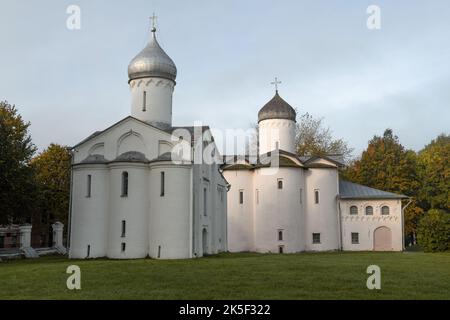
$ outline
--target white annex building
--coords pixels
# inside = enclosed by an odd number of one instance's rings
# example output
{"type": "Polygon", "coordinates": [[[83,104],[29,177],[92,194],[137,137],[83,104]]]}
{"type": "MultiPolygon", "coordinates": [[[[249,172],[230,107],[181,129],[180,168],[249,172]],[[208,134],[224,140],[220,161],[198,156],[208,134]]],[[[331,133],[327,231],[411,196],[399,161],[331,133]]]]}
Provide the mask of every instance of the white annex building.
{"type": "Polygon", "coordinates": [[[222,157],[215,151],[215,143],[208,127],[172,127],[172,99],[177,71],[175,64],[159,45],[153,27],[150,42],[129,64],[128,71],[131,94],[131,115],[102,131],[96,132],[73,147],[70,224],[70,258],[86,258],[105,257],[123,259],[151,257],[165,259],[198,257],[227,250],[226,218],[227,192],[228,184],[218,169],[222,157]],[[193,162],[196,151],[211,147],[213,164],[193,162]],[[174,159],[173,152],[178,147],[179,158],[174,159]]]}
{"type": "Polygon", "coordinates": [[[403,247],[403,219],[402,200],[405,196],[386,192],[341,180],[338,169],[343,165],[341,157],[337,155],[300,157],[295,154],[295,131],[296,111],[280,97],[277,90],[275,95],[258,113],[259,156],[254,160],[246,156],[225,156],[225,163],[222,167],[224,175],[231,187],[228,193],[228,249],[233,252],[246,251],[281,253],[292,253],[306,251],[345,250],[362,250],[401,251],[403,247]]]}

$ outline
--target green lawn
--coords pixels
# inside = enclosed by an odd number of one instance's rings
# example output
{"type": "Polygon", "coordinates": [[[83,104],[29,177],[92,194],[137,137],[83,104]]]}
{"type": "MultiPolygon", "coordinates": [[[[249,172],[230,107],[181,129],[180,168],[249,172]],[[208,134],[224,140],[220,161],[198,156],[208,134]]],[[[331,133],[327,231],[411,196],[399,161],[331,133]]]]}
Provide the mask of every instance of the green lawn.
{"type": "Polygon", "coordinates": [[[291,255],[276,255],[247,253],[237,254],[225,254],[192,260],[153,260],[149,259],[120,261],[116,260],[69,260],[59,257],[46,257],[34,260],[19,260],[0,263],[0,299],[450,299],[450,253],[427,254],[418,252],[394,253],[360,252],[362,253],[307,253],[291,255]],[[366,267],[373,264],[380,266],[382,286],[380,290],[367,290],[366,285],[366,267]],[[78,265],[81,269],[81,290],[68,290],[66,286],[66,267],[72,264],[78,265]]]}

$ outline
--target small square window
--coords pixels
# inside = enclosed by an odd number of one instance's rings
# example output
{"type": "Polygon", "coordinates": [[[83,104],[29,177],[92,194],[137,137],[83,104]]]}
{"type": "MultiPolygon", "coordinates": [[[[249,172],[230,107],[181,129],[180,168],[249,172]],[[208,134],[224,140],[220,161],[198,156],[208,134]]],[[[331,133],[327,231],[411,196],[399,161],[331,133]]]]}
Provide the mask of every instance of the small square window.
{"type": "Polygon", "coordinates": [[[314,233],[312,234],[313,240],[313,244],[320,244],[321,242],[320,237],[320,233],[314,233]]]}

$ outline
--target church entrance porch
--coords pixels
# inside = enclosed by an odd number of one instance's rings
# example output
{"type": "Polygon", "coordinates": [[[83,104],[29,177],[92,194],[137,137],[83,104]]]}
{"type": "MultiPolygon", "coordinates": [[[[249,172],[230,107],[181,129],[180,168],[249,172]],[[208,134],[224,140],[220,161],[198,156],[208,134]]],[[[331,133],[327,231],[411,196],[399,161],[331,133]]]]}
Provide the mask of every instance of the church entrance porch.
{"type": "Polygon", "coordinates": [[[391,251],[392,249],[392,237],[391,230],[387,227],[383,226],[378,228],[374,231],[374,251],[391,251]]]}

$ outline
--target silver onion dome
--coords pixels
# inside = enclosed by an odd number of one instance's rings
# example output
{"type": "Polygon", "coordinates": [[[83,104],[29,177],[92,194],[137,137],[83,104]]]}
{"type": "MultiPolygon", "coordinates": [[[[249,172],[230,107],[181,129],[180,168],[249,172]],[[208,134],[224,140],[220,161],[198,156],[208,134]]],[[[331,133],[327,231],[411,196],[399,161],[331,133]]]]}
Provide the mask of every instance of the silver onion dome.
{"type": "Polygon", "coordinates": [[[133,58],[128,67],[128,71],[129,81],[136,79],[147,77],[160,77],[175,81],[177,73],[177,68],[172,60],[164,51],[160,46],[156,39],[156,28],[151,29],[152,35],[150,40],[146,47],[134,58],[133,58]]]}
{"type": "Polygon", "coordinates": [[[269,119],[286,119],[296,121],[296,113],[294,109],[283,99],[279,95],[277,89],[275,96],[266,104],[261,108],[258,114],[258,122],[269,119]]]}

